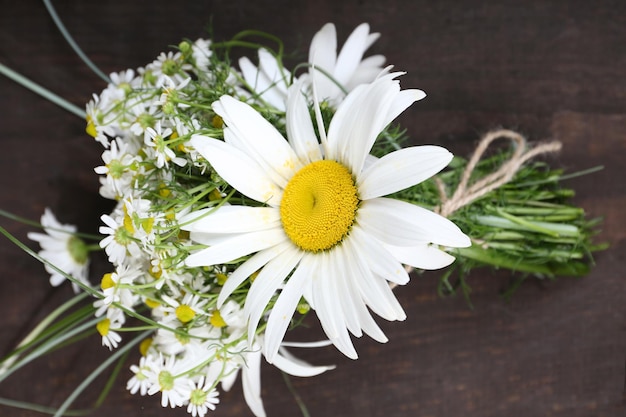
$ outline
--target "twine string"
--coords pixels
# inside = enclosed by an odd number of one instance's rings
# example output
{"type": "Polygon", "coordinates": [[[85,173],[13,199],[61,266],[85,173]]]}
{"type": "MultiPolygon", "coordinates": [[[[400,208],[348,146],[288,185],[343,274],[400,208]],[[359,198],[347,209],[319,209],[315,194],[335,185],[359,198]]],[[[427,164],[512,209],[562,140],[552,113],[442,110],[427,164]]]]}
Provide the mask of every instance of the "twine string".
{"type": "Polygon", "coordinates": [[[486,133],[479,143],[462,174],[461,179],[452,196],[448,198],[445,186],[439,178],[435,178],[440,196],[441,204],[434,210],[444,217],[448,217],[461,208],[470,204],[481,197],[509,182],[519,170],[524,163],[538,155],[559,151],[562,146],[559,140],[540,144],[528,150],[526,139],[516,131],[501,129],[486,133]],[[513,143],[515,150],[509,159],[501,165],[499,169],[494,172],[483,177],[472,184],[468,185],[470,179],[478,163],[489,146],[496,140],[501,138],[508,139],[513,143]]]}
{"type": "MultiPolygon", "coordinates": [[[[525,138],[520,133],[505,129],[500,129],[489,132],[483,136],[475,150],[462,174],[461,179],[452,197],[448,198],[446,187],[440,178],[434,177],[440,197],[441,204],[433,210],[444,217],[450,217],[454,212],[507,183],[515,176],[524,163],[538,155],[555,152],[562,148],[562,144],[558,141],[543,143],[529,149],[525,138]],[[510,158],[501,165],[499,169],[485,176],[468,186],[471,177],[477,165],[490,145],[496,140],[501,138],[508,139],[514,144],[514,151],[510,158]]],[[[409,273],[413,272],[413,267],[405,264],[405,270],[409,273]]],[[[392,290],[398,285],[390,281],[389,285],[392,290]]]]}

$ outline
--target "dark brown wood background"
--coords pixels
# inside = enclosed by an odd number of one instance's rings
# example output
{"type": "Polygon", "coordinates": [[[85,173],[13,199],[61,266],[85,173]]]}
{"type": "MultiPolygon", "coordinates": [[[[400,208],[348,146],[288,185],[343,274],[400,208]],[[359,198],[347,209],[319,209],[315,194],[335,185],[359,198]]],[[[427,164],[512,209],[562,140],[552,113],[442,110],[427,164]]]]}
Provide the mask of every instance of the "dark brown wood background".
{"type": "MultiPolygon", "coordinates": [[[[296,353],[314,363],[336,363],[338,369],[312,379],[292,379],[312,415],[449,417],[626,416],[624,391],[626,350],[626,285],[622,258],[626,250],[626,200],[624,172],[626,158],[626,1],[475,1],[277,0],[83,1],[56,1],[60,16],[83,49],[105,73],[145,65],[168,46],[186,38],[206,36],[205,28],[212,19],[216,39],[223,40],[244,29],[261,29],[283,38],[288,51],[306,51],[312,35],[327,21],[336,23],[342,40],[358,23],[367,22],[383,35],[373,48],[406,74],[402,86],[423,88],[429,96],[401,116],[414,144],[439,143],[458,153],[468,153],[481,133],[499,126],[514,128],[534,139],[558,138],[565,144],[562,153],[549,159],[554,165],[573,171],[604,164],[604,171],[569,182],[579,192],[574,200],[593,216],[605,216],[601,239],[610,243],[612,248],[597,255],[594,271],[582,280],[563,279],[553,283],[526,282],[508,304],[498,295],[511,274],[477,269],[471,276],[473,311],[461,297],[441,299],[436,294],[437,273],[425,273],[397,292],[409,318],[403,323],[380,323],[391,341],[384,346],[366,338],[355,342],[361,359],[350,361],[331,348],[296,353]]],[[[111,206],[97,195],[98,181],[92,169],[99,164],[101,148],[84,133],[84,122],[0,76],[0,208],[37,220],[47,205],[66,223],[78,223],[84,231],[96,232],[100,214],[111,206]]],[[[105,85],[83,65],[64,41],[39,0],[0,0],[0,61],[81,106],[105,85]]],[[[6,353],[38,320],[72,294],[69,288],[50,289],[43,267],[3,238],[0,242],[0,354],[6,353]]],[[[96,336],[31,365],[0,386],[0,395],[57,407],[77,383],[108,354],[96,336]]],[[[123,387],[130,374],[125,370],[107,400],[92,416],[185,416],[185,410],[162,410],[157,397],[130,396],[123,387]]],[[[269,417],[300,414],[278,371],[268,366],[263,369],[263,396],[269,417]]],[[[215,416],[249,416],[239,384],[223,395],[215,416]]],[[[0,224],[21,239],[33,228],[0,218],[0,224]]],[[[0,407],[1,416],[32,416],[36,413],[0,407]]],[[[94,387],[78,403],[85,407],[98,396],[94,387]]],[[[103,272],[104,262],[95,263],[94,277],[103,272]]]]}

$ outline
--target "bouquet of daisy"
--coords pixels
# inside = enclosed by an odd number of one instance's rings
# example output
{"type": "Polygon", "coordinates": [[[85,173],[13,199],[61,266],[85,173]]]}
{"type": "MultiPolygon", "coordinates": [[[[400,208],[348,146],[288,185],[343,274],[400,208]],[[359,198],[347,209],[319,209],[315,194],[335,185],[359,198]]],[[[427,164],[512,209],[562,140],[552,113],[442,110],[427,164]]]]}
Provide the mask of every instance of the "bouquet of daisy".
{"type": "MultiPolygon", "coordinates": [[[[424,91],[400,88],[403,73],[385,65],[385,57],[365,54],[378,37],[365,23],[356,28],[338,51],[335,27],[328,23],[313,37],[306,62],[287,68],[280,43],[276,51],[253,39],[271,37],[249,31],[226,42],[183,40],[175,51],[164,53],[144,67],[111,74],[107,87],[86,105],[87,132],[103,147],[102,165],[95,168],[101,182],[100,195],[116,202],[113,212],[102,214],[99,243],[93,245],[72,226],[59,223],[49,210],[40,219],[45,232],[28,235],[43,248],[34,256],[44,262],[53,286],[69,279],[79,295],[50,316],[49,323],[59,318],[77,301],[94,298],[80,320],[74,320],[51,338],[39,328],[1,364],[0,381],[19,368],[30,352],[42,354],[71,337],[95,326],[105,346],[112,350],[111,363],[136,344],[142,356],[131,368],[128,391],[142,395],[160,394],[162,407],[186,407],[191,416],[204,416],[219,403],[218,390],[228,390],[240,374],[245,398],[254,416],[265,416],[260,393],[260,364],[264,359],[289,375],[308,377],[330,370],[333,366],[308,364],[292,355],[289,349],[333,345],[348,358],[358,358],[351,338],[366,334],[380,343],[388,341],[373,316],[392,321],[406,319],[392,288],[407,284],[412,270],[436,270],[452,265],[440,279],[440,292],[468,291],[463,277],[472,267],[490,265],[541,278],[584,274],[589,266],[594,223],[584,218],[584,211],[566,202],[572,192],[560,186],[561,173],[530,158],[559,149],[558,142],[528,148],[525,139],[513,131],[489,133],[470,160],[455,157],[443,147],[432,145],[402,147],[404,132],[393,120],[425,95],[424,91]],[[296,343],[285,340],[289,330],[311,313],[317,317],[327,339],[296,343]],[[89,251],[104,249],[111,269],[93,287],[88,278],[89,251]],[[506,138],[515,145],[483,159],[486,148],[497,138],[506,138]],[[233,47],[256,51],[256,57],[231,61],[233,47]]],[[[61,416],[71,402],[70,398],[56,413],[61,416]]]]}

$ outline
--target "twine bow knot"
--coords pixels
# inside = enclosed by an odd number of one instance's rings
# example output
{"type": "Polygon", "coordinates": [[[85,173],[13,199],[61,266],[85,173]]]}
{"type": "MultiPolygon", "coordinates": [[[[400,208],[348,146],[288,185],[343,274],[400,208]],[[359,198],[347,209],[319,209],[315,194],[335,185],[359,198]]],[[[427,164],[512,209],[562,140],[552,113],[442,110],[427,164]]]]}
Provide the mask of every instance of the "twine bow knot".
{"type": "Polygon", "coordinates": [[[540,144],[527,150],[527,141],[522,135],[514,131],[505,129],[500,129],[486,133],[479,143],[462,174],[461,179],[452,197],[448,198],[444,183],[439,178],[434,177],[440,194],[441,204],[434,210],[444,217],[448,217],[461,208],[469,204],[495,189],[510,181],[525,162],[537,155],[559,151],[562,146],[560,142],[556,141],[540,144]],[[476,181],[468,187],[469,180],[477,164],[491,143],[500,138],[506,138],[515,144],[515,150],[511,157],[496,171],[476,181]]]}

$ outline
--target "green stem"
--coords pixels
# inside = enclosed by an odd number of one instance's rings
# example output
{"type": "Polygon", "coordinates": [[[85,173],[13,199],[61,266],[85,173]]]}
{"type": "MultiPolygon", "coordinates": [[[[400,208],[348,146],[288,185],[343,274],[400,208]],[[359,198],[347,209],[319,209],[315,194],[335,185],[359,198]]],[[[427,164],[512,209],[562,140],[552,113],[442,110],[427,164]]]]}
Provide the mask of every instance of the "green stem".
{"type": "Polygon", "coordinates": [[[0,370],[0,375],[3,375],[19,358],[18,350],[34,341],[42,332],[46,331],[53,321],[75,304],[88,296],[86,293],[82,293],[67,301],[52,312],[37,325],[16,347],[13,352],[16,354],[12,354],[3,361],[0,370]]]}
{"type": "Polygon", "coordinates": [[[141,342],[151,332],[144,332],[133,339],[124,346],[115,351],[108,359],[103,362],[88,376],[85,379],[62,404],[54,415],[54,417],[62,417],[66,411],[73,402],[100,374],[114,362],[124,355],[134,346],[141,342]]]}
{"type": "Polygon", "coordinates": [[[82,332],[89,330],[101,320],[98,318],[87,322],[63,334],[52,340],[45,343],[27,355],[9,369],[6,370],[0,377],[0,382],[1,382],[13,373],[22,367],[34,360],[49,352],[62,343],[67,340],[82,332]]]}
{"type": "MultiPolygon", "coordinates": [[[[37,412],[40,413],[53,415],[57,410],[54,408],[45,406],[6,398],[0,398],[0,405],[37,412]]],[[[68,417],[79,416],[83,416],[89,414],[91,410],[66,410],[64,416],[68,417]]]]}
{"type": "Polygon", "coordinates": [[[49,266],[55,271],[63,275],[67,279],[78,286],[84,291],[89,294],[97,298],[102,298],[103,296],[95,289],[87,285],[79,280],[68,274],[49,261],[43,258],[2,227],[0,227],[0,234],[4,235],[7,238],[13,243],[29,255],[33,257],[42,263],[49,266]]]}
{"type": "Polygon", "coordinates": [[[288,374],[282,371],[281,371],[284,381],[288,389],[293,395],[295,401],[300,409],[303,417],[310,417],[310,414],[304,402],[299,394],[295,389],[292,384],[288,374]]]}
{"type": "Polygon", "coordinates": [[[103,73],[85,54],[72,37],[65,27],[53,6],[50,0],[42,0],[55,24],[67,42],[79,57],[92,71],[107,83],[111,82],[108,76],[103,73]]]}
{"type": "Polygon", "coordinates": [[[86,112],[82,109],[64,99],[16,72],[4,65],[0,63],[0,73],[33,92],[39,95],[60,107],[81,118],[84,120],[86,117],[86,112]]]}
{"type": "Polygon", "coordinates": [[[472,247],[454,249],[453,252],[459,256],[463,257],[496,267],[499,267],[509,269],[513,271],[534,273],[538,273],[551,276],[553,273],[547,266],[540,264],[529,264],[518,260],[514,260],[501,257],[495,257],[490,255],[489,251],[481,248],[476,245],[470,246],[472,247]]]}

